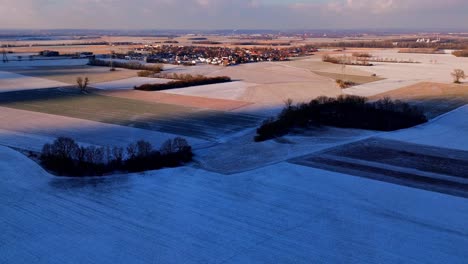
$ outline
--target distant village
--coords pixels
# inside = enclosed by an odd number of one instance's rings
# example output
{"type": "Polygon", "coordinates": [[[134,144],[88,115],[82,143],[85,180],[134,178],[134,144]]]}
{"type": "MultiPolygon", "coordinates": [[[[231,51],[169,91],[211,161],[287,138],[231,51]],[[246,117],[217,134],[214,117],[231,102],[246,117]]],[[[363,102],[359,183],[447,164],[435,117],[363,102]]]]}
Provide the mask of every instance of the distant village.
{"type": "MultiPolygon", "coordinates": [[[[165,45],[145,45],[125,53],[113,53],[112,57],[116,59],[129,60],[136,60],[148,63],[157,63],[174,64],[191,66],[199,64],[206,64],[226,66],[248,63],[271,61],[286,61],[293,57],[310,56],[319,50],[312,46],[290,47],[283,48],[275,47],[254,47],[250,48],[244,47],[232,47],[187,46],[165,45]]],[[[59,52],[50,50],[39,51],[39,56],[48,57],[94,58],[108,58],[112,55],[95,55],[91,52],[84,52],[73,54],[60,54],[59,52]]]]}
{"type": "MultiPolygon", "coordinates": [[[[245,63],[268,61],[285,61],[292,57],[307,56],[317,52],[317,49],[311,46],[279,48],[270,48],[264,47],[244,48],[236,47],[232,48],[228,47],[183,46],[167,45],[145,45],[144,47],[136,49],[123,56],[123,59],[132,60],[143,60],[150,63],[164,63],[190,65],[203,64],[207,64],[227,66],[245,63]]],[[[122,59],[122,55],[117,54],[118,57],[122,59]]]]}

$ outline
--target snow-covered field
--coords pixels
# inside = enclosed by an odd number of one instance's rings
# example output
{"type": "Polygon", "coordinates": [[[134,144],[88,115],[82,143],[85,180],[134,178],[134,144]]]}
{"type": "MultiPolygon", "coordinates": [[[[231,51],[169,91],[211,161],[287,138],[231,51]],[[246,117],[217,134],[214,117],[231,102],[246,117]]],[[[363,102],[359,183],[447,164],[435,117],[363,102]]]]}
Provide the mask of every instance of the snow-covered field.
{"type": "MultiPolygon", "coordinates": [[[[410,129],[387,133],[356,130],[321,128],[303,135],[291,135],[274,141],[253,143],[254,128],[240,130],[235,133],[219,133],[215,143],[188,137],[189,143],[195,147],[196,161],[190,166],[129,175],[80,179],[58,178],[47,173],[33,161],[8,147],[13,147],[37,151],[59,136],[69,136],[83,144],[121,146],[144,138],[156,146],[176,135],[41,113],[0,107],[0,263],[284,263],[465,263],[468,258],[468,204],[466,199],[288,163],[287,160],[374,136],[432,146],[468,150],[468,107],[466,106],[423,125],[410,129]]],[[[167,71],[199,73],[213,76],[228,75],[240,81],[165,91],[164,95],[175,94],[256,102],[240,111],[274,114],[282,107],[285,99],[305,101],[320,95],[334,96],[342,93],[332,79],[316,75],[310,71],[328,64],[317,63],[321,58],[282,63],[258,63],[226,68],[209,66],[186,67],[170,66],[167,71]]],[[[449,82],[451,62],[450,55],[436,59],[439,64],[430,64],[429,55],[400,54],[391,52],[387,57],[405,56],[425,63],[412,65],[400,64],[379,64],[371,70],[389,79],[352,88],[358,94],[374,94],[386,89],[395,89],[420,79],[441,78],[437,81],[449,82]]],[[[54,87],[57,82],[0,71],[0,91],[54,87]]],[[[96,84],[95,88],[115,90],[130,89],[134,86],[159,79],[131,78],[123,80],[96,84]]],[[[350,66],[348,74],[371,74],[350,66]]],[[[339,72],[338,66],[327,66],[330,72],[339,72]]],[[[64,61],[42,62],[53,66],[64,61]]],[[[22,62],[22,67],[28,67],[28,62],[22,62]]]]}
{"type": "MultiPolygon", "coordinates": [[[[45,143],[49,143],[58,137],[63,136],[70,137],[80,142],[94,145],[109,146],[124,146],[142,139],[146,140],[159,147],[166,139],[177,137],[178,135],[109,124],[80,119],[15,109],[0,107],[0,144],[6,146],[23,148],[29,150],[40,151],[45,143]]],[[[194,147],[203,146],[207,141],[195,138],[185,137],[194,147]]]]}
{"type": "Polygon", "coordinates": [[[45,79],[26,76],[9,72],[4,71],[0,71],[0,93],[5,92],[36,89],[55,87],[68,86],[68,84],[60,82],[45,79]]]}
{"type": "Polygon", "coordinates": [[[2,227],[0,234],[0,263],[265,263],[466,263],[468,240],[468,204],[465,199],[284,163],[236,175],[226,176],[191,168],[168,169],[144,174],[81,180],[53,178],[24,156],[4,147],[0,147],[0,198],[0,220],[2,227]]]}
{"type": "Polygon", "coordinates": [[[242,100],[245,93],[249,86],[257,85],[255,84],[251,84],[241,81],[234,81],[236,82],[222,83],[209,85],[205,85],[186,88],[174,89],[162,91],[161,92],[172,94],[184,95],[197,96],[216,99],[238,100],[242,100]]]}
{"type": "Polygon", "coordinates": [[[439,147],[463,150],[468,151],[468,105],[467,105],[439,117],[425,124],[412,128],[384,134],[380,134],[380,136],[389,139],[393,139],[413,143],[439,147]]]}
{"type": "MultiPolygon", "coordinates": [[[[432,82],[451,83],[453,80],[450,73],[455,69],[461,69],[468,70],[468,59],[464,58],[456,57],[450,54],[430,54],[398,53],[398,50],[394,49],[392,50],[385,50],[371,51],[372,54],[381,58],[386,58],[402,60],[410,60],[422,62],[418,64],[390,63],[373,62],[374,66],[365,68],[365,70],[378,76],[386,78],[385,80],[361,85],[349,88],[345,90],[345,94],[350,94],[364,96],[372,96],[381,93],[411,85],[420,82],[432,82]]],[[[348,68],[357,69],[364,69],[358,66],[347,66],[348,68]]]]}
{"type": "Polygon", "coordinates": [[[231,174],[251,170],[291,159],[336,146],[368,138],[379,134],[379,132],[353,129],[345,129],[322,127],[308,133],[308,135],[294,135],[286,136],[277,141],[254,142],[253,139],[256,133],[254,129],[246,133],[235,138],[231,138],[215,146],[197,151],[195,158],[202,168],[212,171],[225,174],[231,174]],[[259,153],[265,153],[265,155],[259,155],[259,153]]]}
{"type": "MultiPolygon", "coordinates": [[[[235,82],[230,83],[201,86],[163,91],[166,93],[206,97],[218,99],[223,99],[236,100],[255,103],[246,107],[236,110],[236,111],[252,113],[264,115],[273,115],[282,109],[286,100],[291,99],[295,102],[302,102],[309,101],[319,96],[336,96],[342,93],[333,80],[329,78],[317,75],[307,68],[294,66],[284,63],[261,62],[261,63],[244,64],[231,67],[216,67],[205,65],[200,67],[199,71],[208,76],[230,76],[235,82]]],[[[169,71],[188,73],[195,74],[199,65],[195,67],[175,68],[170,69],[169,71]]],[[[311,65],[315,65],[314,61],[311,65]]]]}

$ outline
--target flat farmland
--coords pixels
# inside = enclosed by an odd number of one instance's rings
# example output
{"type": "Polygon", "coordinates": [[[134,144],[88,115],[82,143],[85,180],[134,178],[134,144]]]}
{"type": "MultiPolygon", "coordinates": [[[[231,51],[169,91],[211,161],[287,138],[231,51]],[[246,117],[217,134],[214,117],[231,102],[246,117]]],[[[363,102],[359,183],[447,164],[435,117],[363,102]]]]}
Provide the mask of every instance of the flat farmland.
{"type": "Polygon", "coordinates": [[[39,78],[60,82],[75,85],[77,77],[87,77],[90,79],[90,83],[106,82],[130,78],[137,76],[137,71],[133,70],[122,69],[120,68],[111,72],[108,67],[100,67],[83,65],[81,66],[46,66],[14,68],[9,70],[17,74],[39,78]]]}
{"type": "Polygon", "coordinates": [[[97,94],[81,94],[76,89],[54,88],[46,89],[3,93],[0,99],[0,106],[30,111],[76,118],[149,130],[157,131],[209,140],[214,140],[240,131],[246,128],[258,125],[260,118],[250,115],[237,114],[220,111],[216,111],[159,103],[154,103],[124,98],[105,96],[97,94]]]}
{"type": "Polygon", "coordinates": [[[150,102],[154,102],[191,107],[208,109],[224,111],[232,111],[246,106],[252,103],[234,100],[219,99],[209,98],[198,96],[194,96],[153,91],[125,90],[112,90],[110,91],[95,91],[98,93],[103,95],[116,97],[133,99],[145,101],[150,102]]]}

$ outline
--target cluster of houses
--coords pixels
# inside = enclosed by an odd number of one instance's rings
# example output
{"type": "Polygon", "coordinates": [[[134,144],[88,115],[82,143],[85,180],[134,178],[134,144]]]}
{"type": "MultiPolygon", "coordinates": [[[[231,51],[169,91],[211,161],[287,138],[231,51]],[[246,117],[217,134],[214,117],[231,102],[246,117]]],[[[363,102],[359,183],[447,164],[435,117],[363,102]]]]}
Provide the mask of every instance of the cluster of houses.
{"type": "Polygon", "coordinates": [[[429,38],[425,39],[427,38],[420,38],[422,39],[417,39],[416,42],[419,43],[437,43],[441,41],[440,38],[432,39],[432,40],[429,38]]]}
{"type": "Polygon", "coordinates": [[[144,60],[151,63],[165,63],[191,65],[202,64],[207,64],[228,66],[245,63],[268,61],[285,61],[292,57],[311,55],[318,50],[311,46],[280,48],[274,48],[260,47],[256,48],[222,47],[185,46],[163,45],[145,45],[144,47],[138,48],[123,57],[124,59],[131,60],[137,59],[144,60]]]}

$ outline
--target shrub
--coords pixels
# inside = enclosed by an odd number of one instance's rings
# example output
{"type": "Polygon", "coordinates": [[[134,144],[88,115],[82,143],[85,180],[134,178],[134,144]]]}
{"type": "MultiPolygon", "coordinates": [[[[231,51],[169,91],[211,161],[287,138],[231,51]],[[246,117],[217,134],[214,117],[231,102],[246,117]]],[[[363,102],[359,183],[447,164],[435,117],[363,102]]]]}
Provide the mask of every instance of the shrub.
{"type": "Polygon", "coordinates": [[[138,172],[159,169],[165,167],[175,167],[191,161],[193,157],[192,148],[184,138],[176,138],[165,142],[160,150],[155,150],[150,143],[142,140],[131,144],[125,150],[120,147],[98,147],[92,146],[86,147],[80,146],[73,140],[69,138],[60,137],[51,144],[45,144],[42,150],[40,158],[43,166],[48,170],[58,175],[75,176],[100,176],[118,171],[129,172],[138,172]]]}
{"type": "Polygon", "coordinates": [[[328,62],[336,64],[339,64],[340,62],[340,60],[338,58],[327,55],[325,55],[322,57],[322,61],[324,62],[328,62]]]}
{"type": "Polygon", "coordinates": [[[372,56],[371,54],[367,53],[354,52],[352,55],[354,57],[367,58],[371,58],[372,56]]]}
{"type": "Polygon", "coordinates": [[[89,83],[89,79],[90,78],[86,77],[84,79],[81,77],[77,77],[76,81],[77,83],[77,85],[81,92],[86,92],[87,90],[87,88],[89,83]]]}
{"type": "Polygon", "coordinates": [[[457,57],[468,57],[468,49],[466,50],[464,50],[454,51],[452,54],[457,57]]]}
{"type": "Polygon", "coordinates": [[[342,89],[348,88],[356,85],[356,83],[349,81],[344,81],[340,79],[336,80],[337,85],[342,89]]]}
{"type": "Polygon", "coordinates": [[[150,77],[154,76],[155,72],[147,70],[142,70],[144,71],[138,71],[137,75],[140,77],[150,77]]]}
{"type": "Polygon", "coordinates": [[[366,97],[350,96],[339,96],[338,98],[320,97],[315,99],[310,102],[287,107],[275,118],[271,118],[265,121],[257,130],[255,141],[262,141],[285,135],[293,128],[297,127],[302,128],[306,128],[315,125],[325,125],[346,128],[355,128],[385,131],[389,131],[411,127],[428,121],[419,109],[401,101],[393,101],[387,98],[374,102],[368,102],[366,97]]]}

